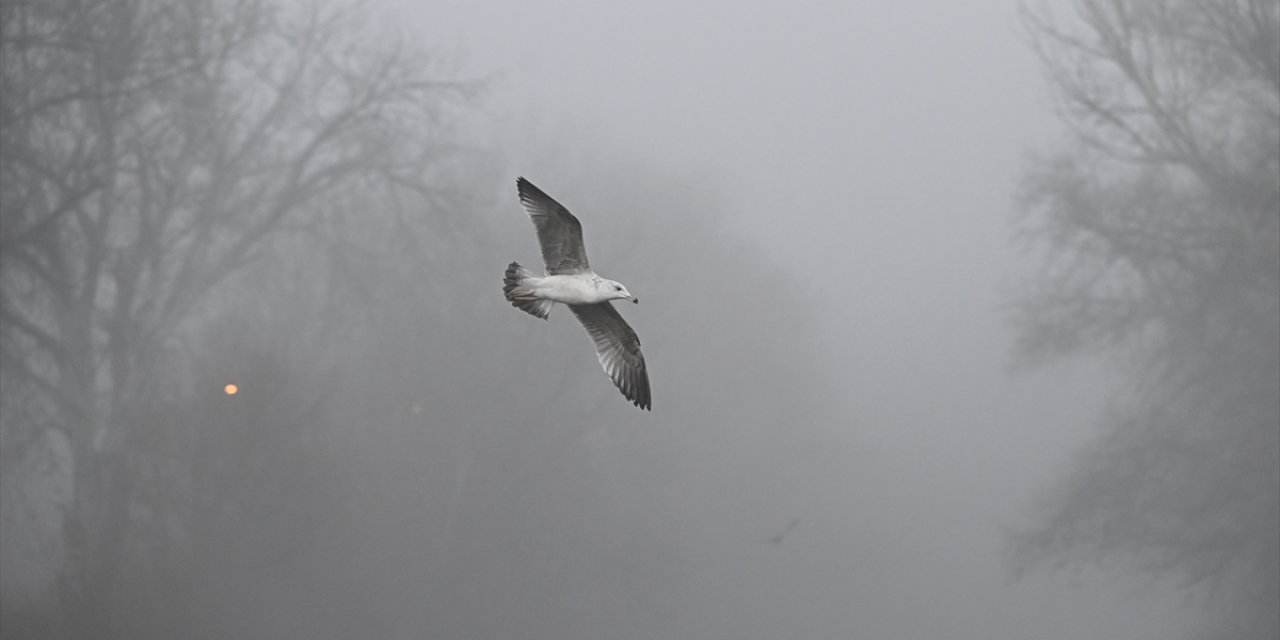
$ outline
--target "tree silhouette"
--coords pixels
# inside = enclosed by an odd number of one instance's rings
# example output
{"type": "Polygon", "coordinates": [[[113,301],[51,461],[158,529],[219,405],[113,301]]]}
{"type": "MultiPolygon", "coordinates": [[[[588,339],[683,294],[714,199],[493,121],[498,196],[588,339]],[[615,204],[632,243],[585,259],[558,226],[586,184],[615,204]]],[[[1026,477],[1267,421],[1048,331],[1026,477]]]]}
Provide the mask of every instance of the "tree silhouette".
{"type": "Polygon", "coordinates": [[[102,624],[130,542],[136,542],[139,496],[152,495],[171,476],[149,472],[148,418],[181,389],[176,361],[201,324],[233,307],[244,289],[227,286],[239,277],[297,273],[300,264],[329,271],[291,282],[300,295],[334,296],[355,255],[370,251],[370,236],[410,243],[421,230],[424,209],[441,210],[452,196],[437,174],[454,152],[446,126],[452,104],[473,94],[475,85],[437,78],[437,65],[425,52],[374,32],[358,7],[312,1],[286,7],[256,0],[201,0],[179,3],[139,0],[56,1],[6,2],[0,10],[0,197],[0,359],[4,397],[0,457],[11,462],[52,441],[65,443],[71,455],[72,497],[62,530],[67,550],[63,592],[83,630],[102,624]]]}
{"type": "Polygon", "coordinates": [[[1023,12],[1029,35],[1047,71],[1073,142],[1061,151],[1032,161],[1021,182],[1022,239],[1044,253],[1043,269],[1019,298],[1013,317],[1020,331],[1020,356],[1032,363],[1079,353],[1108,353],[1128,376],[1106,417],[1106,433],[1079,455],[1077,467],[1046,502],[1038,524],[1014,537],[1015,555],[1023,568],[1051,559],[1066,562],[1125,555],[1155,573],[1171,574],[1205,595],[1214,613],[1205,630],[1215,637],[1274,637],[1280,630],[1275,603],[1280,594],[1280,409],[1275,389],[1280,388],[1280,4],[1272,0],[1076,0],[1068,20],[1034,8],[1023,12]]]}

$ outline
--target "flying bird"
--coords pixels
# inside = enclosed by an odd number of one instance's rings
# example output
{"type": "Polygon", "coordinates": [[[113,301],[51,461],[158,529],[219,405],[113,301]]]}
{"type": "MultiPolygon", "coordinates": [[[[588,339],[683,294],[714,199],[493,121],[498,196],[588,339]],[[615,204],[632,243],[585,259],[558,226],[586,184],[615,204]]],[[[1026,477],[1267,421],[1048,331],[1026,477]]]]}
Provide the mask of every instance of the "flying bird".
{"type": "Polygon", "coordinates": [[[567,305],[587,331],[595,346],[597,357],[604,371],[626,398],[639,408],[651,411],[651,395],[645,362],[637,335],[611,304],[612,300],[639,301],[621,283],[601,277],[591,270],[584,247],[581,224],[567,209],[521,176],[517,181],[518,197],[534,224],[545,267],[545,277],[538,277],[515,261],[509,264],[504,276],[504,294],[514,307],[540,318],[547,319],[553,305],[558,302],[567,305]]]}

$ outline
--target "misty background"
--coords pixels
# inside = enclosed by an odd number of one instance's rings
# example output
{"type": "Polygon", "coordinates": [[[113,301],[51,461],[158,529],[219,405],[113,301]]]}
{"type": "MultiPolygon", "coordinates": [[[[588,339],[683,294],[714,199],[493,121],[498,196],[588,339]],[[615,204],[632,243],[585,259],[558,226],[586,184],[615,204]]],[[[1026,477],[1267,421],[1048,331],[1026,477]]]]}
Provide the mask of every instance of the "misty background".
{"type": "Polygon", "coordinates": [[[1275,141],[1280,124],[1276,2],[838,3],[343,2],[3,2],[3,26],[3,303],[0,519],[0,633],[6,638],[1230,638],[1274,637],[1280,482],[1276,281],[1280,278],[1275,141]],[[499,292],[506,263],[539,264],[533,229],[515,198],[515,176],[529,178],[581,219],[592,266],[645,301],[620,310],[642,339],[655,399],[652,414],[631,408],[601,373],[581,326],[561,307],[544,323],[511,308],[499,292]],[[1107,105],[1127,106],[1132,84],[1079,61],[1109,34],[1129,34],[1159,82],[1185,111],[1108,130],[1107,105]],[[1161,405],[1188,424],[1142,412],[1161,405]]]}

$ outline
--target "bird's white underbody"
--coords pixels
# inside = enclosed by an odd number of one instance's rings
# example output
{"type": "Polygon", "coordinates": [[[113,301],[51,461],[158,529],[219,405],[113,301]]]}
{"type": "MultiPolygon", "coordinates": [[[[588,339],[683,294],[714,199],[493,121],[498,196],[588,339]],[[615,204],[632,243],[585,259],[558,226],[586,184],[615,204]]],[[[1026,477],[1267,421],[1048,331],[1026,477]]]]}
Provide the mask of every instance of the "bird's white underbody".
{"type": "Polygon", "coordinates": [[[572,305],[595,304],[616,299],[628,299],[635,303],[639,301],[619,283],[602,278],[594,274],[581,274],[577,275],[552,275],[539,278],[529,278],[521,282],[521,286],[512,293],[517,297],[532,297],[572,305]]]}

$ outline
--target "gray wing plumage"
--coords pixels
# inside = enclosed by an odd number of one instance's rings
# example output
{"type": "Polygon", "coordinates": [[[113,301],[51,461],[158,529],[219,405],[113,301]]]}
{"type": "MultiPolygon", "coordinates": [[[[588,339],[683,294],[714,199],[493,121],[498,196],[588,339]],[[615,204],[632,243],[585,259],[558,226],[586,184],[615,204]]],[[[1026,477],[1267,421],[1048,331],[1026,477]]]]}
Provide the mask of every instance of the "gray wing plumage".
{"type": "Polygon", "coordinates": [[[547,275],[569,275],[591,271],[584,248],[581,224],[568,210],[521,176],[517,181],[519,198],[535,226],[547,275]]]}
{"type": "Polygon", "coordinates": [[[590,305],[570,305],[569,307],[586,329],[594,343],[599,361],[603,369],[626,398],[638,407],[651,410],[651,395],[645,362],[641,351],[638,336],[609,302],[590,305]]]}

